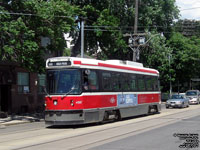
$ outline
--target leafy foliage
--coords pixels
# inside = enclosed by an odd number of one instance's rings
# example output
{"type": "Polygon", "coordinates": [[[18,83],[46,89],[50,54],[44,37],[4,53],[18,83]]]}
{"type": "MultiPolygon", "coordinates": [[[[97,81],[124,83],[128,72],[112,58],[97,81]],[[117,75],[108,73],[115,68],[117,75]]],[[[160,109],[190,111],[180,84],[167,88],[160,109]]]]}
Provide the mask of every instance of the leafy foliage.
{"type": "Polygon", "coordinates": [[[200,39],[196,38],[197,37],[187,38],[182,35],[183,34],[178,33],[174,33],[169,40],[168,43],[173,50],[172,55],[173,58],[174,56],[174,62],[173,67],[176,71],[176,78],[177,78],[183,81],[185,79],[189,79],[193,77],[198,76],[199,72],[199,66],[200,60],[199,62],[200,54],[200,49],[199,51],[200,45],[200,39]],[[192,71],[191,69],[192,67],[192,71]],[[184,77],[183,75],[184,73],[184,77]]]}
{"type": "Polygon", "coordinates": [[[171,66],[172,63],[173,65],[173,60],[171,56],[172,50],[171,48],[167,46],[166,42],[166,38],[162,36],[159,34],[153,33],[153,35],[149,35],[148,38],[151,39],[149,43],[149,45],[147,49],[143,49],[141,53],[141,61],[143,61],[145,66],[156,69],[159,71],[160,75],[160,80],[162,88],[163,91],[167,91],[169,88],[169,82],[170,80],[173,81],[175,80],[175,71],[171,66]]]}
{"type": "MultiPolygon", "coordinates": [[[[102,58],[113,59],[123,59],[132,60],[132,50],[128,46],[128,41],[127,37],[122,36],[127,33],[133,33],[135,4],[135,1],[129,0],[98,0],[92,1],[84,0],[80,1],[76,0],[67,0],[72,4],[76,5],[82,9],[85,13],[86,20],[85,25],[86,25],[85,36],[85,51],[89,52],[90,55],[97,55],[97,58],[102,59],[102,58]],[[101,49],[101,51],[97,50],[101,49]]],[[[175,4],[175,0],[161,1],[163,0],[142,0],[139,6],[139,31],[144,32],[145,30],[150,31],[158,31],[162,32],[170,29],[173,19],[178,16],[178,10],[175,4]]],[[[75,46],[71,53],[75,56],[80,53],[80,47],[76,46],[76,45],[80,45],[80,34],[79,37],[73,38],[75,39],[75,46]]]]}
{"type": "MultiPolygon", "coordinates": [[[[135,9],[135,0],[49,0],[12,0],[2,0],[0,7],[0,21],[0,60],[8,60],[18,62],[24,67],[32,71],[40,72],[44,71],[44,59],[46,54],[50,51],[54,56],[67,55],[77,56],[80,52],[80,21],[85,18],[85,52],[89,55],[101,59],[111,59],[132,60],[132,51],[128,45],[128,37],[123,36],[127,33],[133,33],[135,9]],[[70,32],[75,44],[71,52],[66,47],[66,43],[63,34],[70,32]],[[49,39],[45,47],[41,43],[41,37],[49,39]]],[[[147,32],[152,33],[146,36],[149,41],[146,47],[141,48],[140,61],[146,66],[159,70],[160,74],[161,85],[163,85],[163,91],[169,89],[169,79],[175,84],[178,82],[184,83],[195,77],[199,77],[200,40],[199,37],[199,22],[194,21],[197,23],[194,36],[186,37],[177,32],[177,27],[181,27],[181,25],[184,21],[176,23],[174,29],[172,25],[175,18],[178,18],[178,10],[175,4],[175,0],[143,0],[139,2],[138,32],[147,32]],[[165,37],[155,36],[163,31],[165,37]],[[176,31],[172,34],[168,34],[174,31],[176,31]]],[[[184,32],[183,29],[178,28],[178,31],[184,32]]]]}
{"type": "Polygon", "coordinates": [[[1,48],[0,56],[0,60],[7,60],[19,62],[21,65],[31,71],[35,71],[40,72],[44,71],[44,57],[46,53],[47,49],[55,54],[60,55],[65,47],[66,43],[63,34],[70,31],[72,27],[75,23],[75,14],[77,14],[78,10],[77,8],[70,5],[62,0],[55,0],[51,1],[37,0],[38,1],[32,0],[27,1],[25,0],[16,0],[9,2],[5,1],[0,9],[3,13],[0,16],[0,38],[0,50],[1,48]],[[47,47],[42,46],[41,41],[41,37],[47,37],[51,40],[47,47]]]}

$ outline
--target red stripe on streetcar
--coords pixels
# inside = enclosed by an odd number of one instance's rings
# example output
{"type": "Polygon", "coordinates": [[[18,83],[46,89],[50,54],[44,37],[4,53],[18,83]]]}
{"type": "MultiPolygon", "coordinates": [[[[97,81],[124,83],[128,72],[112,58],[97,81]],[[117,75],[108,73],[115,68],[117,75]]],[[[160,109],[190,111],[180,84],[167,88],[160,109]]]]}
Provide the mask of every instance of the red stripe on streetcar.
{"type": "Polygon", "coordinates": [[[99,63],[99,66],[111,68],[121,69],[128,70],[137,71],[141,72],[145,72],[150,73],[157,74],[159,73],[155,71],[142,69],[136,68],[127,67],[114,65],[107,64],[99,63]]]}
{"type": "Polygon", "coordinates": [[[116,107],[117,105],[117,96],[115,95],[93,95],[89,96],[75,96],[61,97],[63,96],[48,97],[45,98],[45,102],[47,106],[46,105],[46,110],[70,110],[87,109],[99,108],[112,107],[116,107]],[[73,105],[71,105],[71,103],[73,100],[73,105]],[[54,103],[56,100],[56,106],[54,103]]]}
{"type": "Polygon", "coordinates": [[[93,66],[97,66],[111,68],[119,69],[128,70],[142,72],[149,73],[158,74],[158,72],[152,70],[148,70],[144,69],[134,68],[122,66],[112,65],[110,64],[98,63],[98,65],[88,64],[82,64],[81,61],[74,61],[74,64],[77,65],[82,65],[93,66]]]}
{"type": "Polygon", "coordinates": [[[160,94],[138,94],[138,104],[152,103],[156,103],[160,102],[160,98],[159,100],[160,96],[159,98],[160,94]]]}
{"type": "Polygon", "coordinates": [[[97,66],[99,65],[89,64],[84,64],[80,61],[74,61],[75,66],[76,65],[80,65],[93,66],[97,66]]]}
{"type": "Polygon", "coordinates": [[[74,64],[78,64],[81,65],[81,61],[74,61],[74,64]]]}

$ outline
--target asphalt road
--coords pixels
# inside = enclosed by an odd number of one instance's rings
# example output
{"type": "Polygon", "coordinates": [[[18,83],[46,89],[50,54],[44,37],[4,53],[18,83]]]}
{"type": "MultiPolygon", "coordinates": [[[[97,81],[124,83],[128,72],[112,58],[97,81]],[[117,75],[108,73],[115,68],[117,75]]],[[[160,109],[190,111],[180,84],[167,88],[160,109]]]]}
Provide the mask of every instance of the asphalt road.
{"type": "MultiPolygon", "coordinates": [[[[191,146],[193,144],[198,143],[200,131],[200,105],[193,105],[188,108],[182,109],[163,109],[161,113],[154,115],[137,117],[121,121],[108,123],[100,125],[69,126],[62,127],[58,128],[46,127],[42,122],[11,126],[4,129],[0,129],[0,150],[9,150],[13,149],[18,150],[55,150],[53,149],[62,150],[66,150],[70,149],[77,150],[82,150],[86,149],[95,150],[147,150],[145,149],[152,150],[185,150],[185,148],[178,147],[185,143],[191,146]],[[198,138],[198,140],[190,142],[186,142],[186,135],[194,138],[198,138]]],[[[192,148],[192,150],[200,149],[200,147],[196,148],[192,148]]]]}
{"type": "MultiPolygon", "coordinates": [[[[183,138],[186,134],[191,136],[191,138],[196,138],[200,139],[200,126],[199,128],[200,122],[200,116],[196,116],[188,119],[184,119],[176,123],[171,124],[158,128],[149,131],[134,135],[115,141],[101,145],[96,147],[90,148],[90,150],[148,150],[169,150],[184,149],[188,149],[186,148],[181,148],[184,143],[188,143],[188,147],[193,145],[194,144],[198,144],[199,140],[195,140],[190,142],[186,142],[187,139],[180,140],[180,138],[176,135],[180,134],[179,136],[183,138]],[[192,135],[194,134],[198,134],[198,135],[192,135]]],[[[200,147],[197,146],[196,148],[191,148],[194,149],[200,149],[200,147]]],[[[189,136],[188,139],[190,139],[189,136]]]]}

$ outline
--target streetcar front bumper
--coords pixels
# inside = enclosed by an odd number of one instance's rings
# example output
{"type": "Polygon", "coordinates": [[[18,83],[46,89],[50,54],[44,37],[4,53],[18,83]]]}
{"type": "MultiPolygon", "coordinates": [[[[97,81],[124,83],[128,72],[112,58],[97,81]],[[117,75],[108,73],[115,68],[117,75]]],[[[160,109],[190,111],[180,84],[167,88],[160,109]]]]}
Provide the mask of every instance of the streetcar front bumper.
{"type": "Polygon", "coordinates": [[[45,123],[48,125],[66,125],[83,124],[84,122],[84,114],[83,110],[71,110],[69,111],[45,111],[45,123]]]}

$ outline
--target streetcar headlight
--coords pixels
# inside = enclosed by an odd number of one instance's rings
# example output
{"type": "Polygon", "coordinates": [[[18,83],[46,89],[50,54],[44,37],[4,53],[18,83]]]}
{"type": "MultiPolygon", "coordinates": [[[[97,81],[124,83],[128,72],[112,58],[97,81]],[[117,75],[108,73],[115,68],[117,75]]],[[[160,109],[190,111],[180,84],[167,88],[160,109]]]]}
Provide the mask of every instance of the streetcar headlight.
{"type": "Polygon", "coordinates": [[[53,103],[55,105],[59,104],[58,103],[57,100],[54,100],[53,103]]]}
{"type": "Polygon", "coordinates": [[[71,106],[74,106],[74,100],[71,100],[70,102],[71,106]]]}

